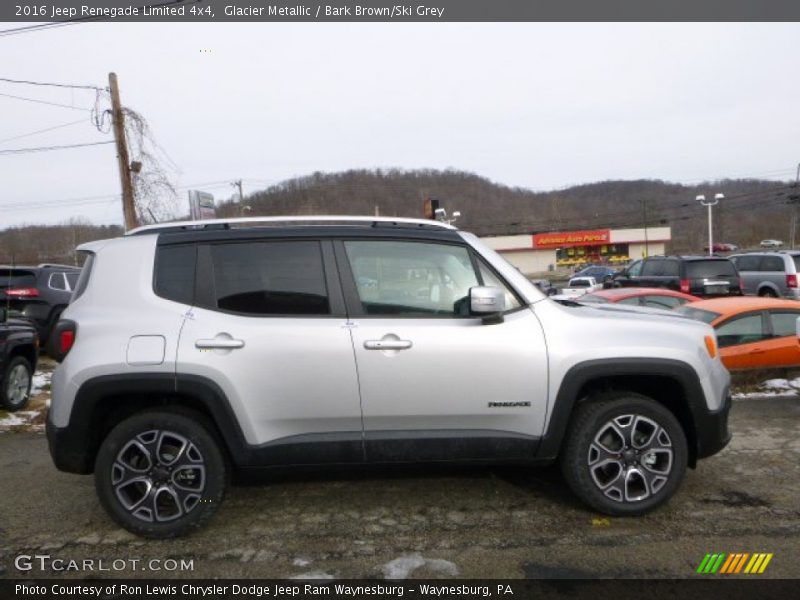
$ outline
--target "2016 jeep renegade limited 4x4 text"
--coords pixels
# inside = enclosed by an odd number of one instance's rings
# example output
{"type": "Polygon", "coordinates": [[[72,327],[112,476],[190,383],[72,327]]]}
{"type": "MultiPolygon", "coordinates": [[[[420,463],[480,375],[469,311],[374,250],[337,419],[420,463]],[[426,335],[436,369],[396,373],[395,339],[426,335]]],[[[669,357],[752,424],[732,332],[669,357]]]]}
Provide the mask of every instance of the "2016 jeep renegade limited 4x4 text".
{"type": "Polygon", "coordinates": [[[712,327],[695,321],[551,301],[513,267],[472,235],[430,220],[324,217],[220,220],[142,227],[116,239],[82,245],[88,256],[72,300],[59,323],[51,347],[58,360],[47,430],[53,461],[63,471],[94,474],[100,502],[117,523],[142,536],[171,538],[204,525],[219,506],[230,473],[279,466],[450,462],[540,464],[559,462],[570,488],[594,510],[615,515],[639,515],[664,502],[676,491],[688,466],[719,451],[728,442],[729,376],[719,359],[712,327]]]}

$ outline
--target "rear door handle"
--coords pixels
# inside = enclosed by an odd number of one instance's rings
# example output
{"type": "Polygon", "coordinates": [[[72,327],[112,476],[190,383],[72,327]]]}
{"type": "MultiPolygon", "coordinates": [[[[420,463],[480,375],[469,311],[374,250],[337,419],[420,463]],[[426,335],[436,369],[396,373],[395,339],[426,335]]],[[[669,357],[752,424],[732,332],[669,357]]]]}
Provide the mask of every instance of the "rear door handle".
{"type": "Polygon", "coordinates": [[[201,349],[235,349],[244,347],[245,344],[243,340],[233,339],[222,339],[216,338],[214,339],[198,339],[195,343],[196,348],[201,349]]]}
{"type": "Polygon", "coordinates": [[[399,350],[408,349],[413,346],[412,342],[408,340],[368,340],[364,342],[364,347],[369,350],[399,350]]]}

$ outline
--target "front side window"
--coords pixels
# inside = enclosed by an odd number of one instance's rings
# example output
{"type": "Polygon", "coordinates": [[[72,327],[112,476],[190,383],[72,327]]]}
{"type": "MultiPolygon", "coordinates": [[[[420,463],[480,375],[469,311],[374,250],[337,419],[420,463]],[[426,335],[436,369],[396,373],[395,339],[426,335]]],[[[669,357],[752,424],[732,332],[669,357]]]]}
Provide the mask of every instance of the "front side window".
{"type": "Polygon", "coordinates": [[[763,321],[761,313],[757,312],[741,317],[735,318],[724,323],[717,327],[717,335],[719,346],[724,347],[757,342],[765,339],[768,337],[763,327],[763,321]]]}
{"type": "Polygon", "coordinates": [[[429,243],[384,241],[348,241],[344,244],[363,310],[367,315],[426,316],[469,316],[469,288],[480,285],[467,249],[461,246],[429,243]]]}
{"type": "Polygon", "coordinates": [[[512,292],[494,273],[483,261],[479,261],[479,270],[484,286],[496,287],[501,289],[504,291],[505,299],[505,310],[512,310],[520,307],[520,302],[512,292]]]}
{"type": "Polygon", "coordinates": [[[735,265],[739,271],[755,271],[759,270],[759,266],[761,259],[761,257],[757,255],[746,255],[733,258],[730,259],[735,265]]]}
{"type": "Polygon", "coordinates": [[[213,308],[248,315],[325,315],[330,313],[329,303],[320,244],[316,241],[290,241],[286,242],[251,242],[214,244],[210,246],[214,292],[213,297],[216,304],[213,308]]]}
{"type": "Polygon", "coordinates": [[[635,277],[640,275],[642,270],[643,262],[640,260],[631,264],[627,271],[627,275],[630,277],[635,277]]]}

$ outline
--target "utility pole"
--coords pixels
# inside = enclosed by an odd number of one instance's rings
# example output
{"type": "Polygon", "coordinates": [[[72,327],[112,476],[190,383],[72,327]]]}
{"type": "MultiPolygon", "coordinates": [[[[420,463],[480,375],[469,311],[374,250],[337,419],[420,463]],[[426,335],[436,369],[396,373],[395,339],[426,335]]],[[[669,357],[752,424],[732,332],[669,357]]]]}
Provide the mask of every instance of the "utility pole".
{"type": "Polygon", "coordinates": [[[649,256],[648,226],[647,205],[647,199],[645,196],[642,200],[643,212],[644,233],[645,241],[645,249],[644,256],[645,258],[649,256]]]}
{"type": "Polygon", "coordinates": [[[799,162],[797,169],[796,179],[793,186],[793,190],[789,197],[789,202],[792,206],[792,221],[790,231],[791,250],[795,248],[798,214],[798,202],[800,202],[800,191],[798,191],[798,185],[800,185],[800,164],[799,162]]]}
{"type": "Polygon", "coordinates": [[[121,105],[117,77],[112,71],[109,75],[109,89],[111,97],[112,106],[113,128],[116,145],[122,191],[123,212],[126,231],[138,227],[134,199],[134,192],[131,175],[130,162],[124,126],[124,116],[121,105]]]}
{"type": "Polygon", "coordinates": [[[239,203],[242,204],[244,199],[243,196],[242,179],[234,180],[231,184],[232,187],[236,187],[238,188],[239,196],[239,203]]]}

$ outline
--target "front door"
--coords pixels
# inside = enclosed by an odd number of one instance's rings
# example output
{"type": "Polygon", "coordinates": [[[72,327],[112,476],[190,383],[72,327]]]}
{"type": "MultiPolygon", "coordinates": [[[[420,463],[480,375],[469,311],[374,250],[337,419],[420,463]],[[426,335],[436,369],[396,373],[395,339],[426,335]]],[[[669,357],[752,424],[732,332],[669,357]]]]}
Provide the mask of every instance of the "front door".
{"type": "Polygon", "coordinates": [[[346,265],[343,274],[359,377],[364,423],[366,456],[369,461],[398,461],[519,458],[532,458],[543,430],[547,397],[547,361],[543,333],[535,314],[522,305],[511,289],[466,246],[446,243],[358,240],[339,242],[337,258],[346,265]],[[485,284],[506,288],[507,313],[501,323],[487,324],[469,313],[469,288],[485,284]]]}

